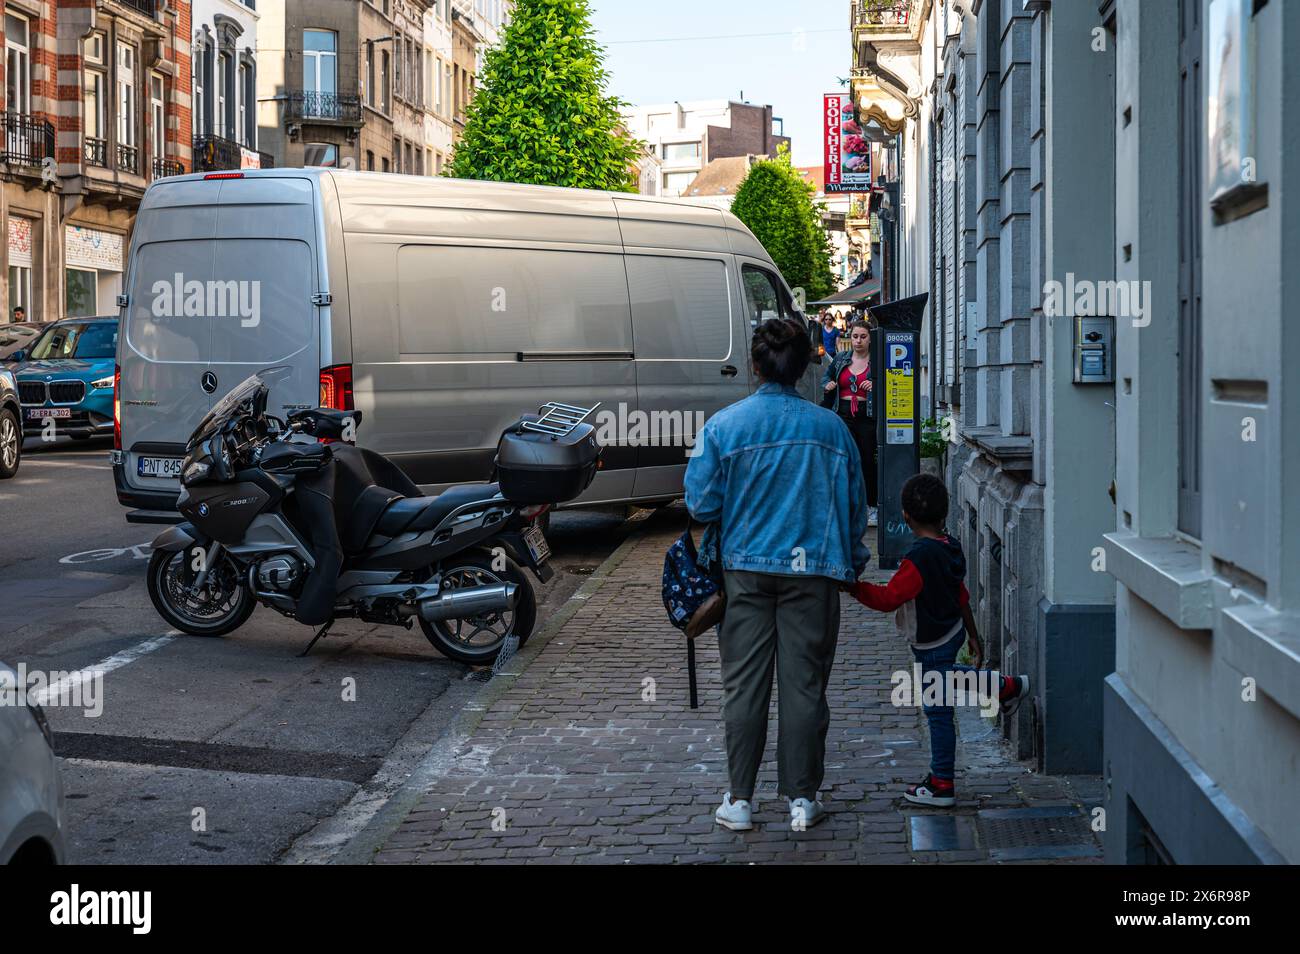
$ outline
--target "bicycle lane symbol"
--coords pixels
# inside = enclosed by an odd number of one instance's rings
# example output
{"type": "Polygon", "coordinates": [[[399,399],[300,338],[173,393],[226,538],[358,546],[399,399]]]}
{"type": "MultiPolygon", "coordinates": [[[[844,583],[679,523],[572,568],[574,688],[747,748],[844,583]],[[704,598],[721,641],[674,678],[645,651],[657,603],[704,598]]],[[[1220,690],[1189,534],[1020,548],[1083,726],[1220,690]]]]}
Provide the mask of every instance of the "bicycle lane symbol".
{"type": "Polygon", "coordinates": [[[125,547],[115,548],[101,548],[78,552],[61,557],[58,562],[65,565],[74,565],[104,561],[119,558],[130,554],[132,559],[137,560],[149,559],[152,553],[152,545],[147,543],[125,547]]]}

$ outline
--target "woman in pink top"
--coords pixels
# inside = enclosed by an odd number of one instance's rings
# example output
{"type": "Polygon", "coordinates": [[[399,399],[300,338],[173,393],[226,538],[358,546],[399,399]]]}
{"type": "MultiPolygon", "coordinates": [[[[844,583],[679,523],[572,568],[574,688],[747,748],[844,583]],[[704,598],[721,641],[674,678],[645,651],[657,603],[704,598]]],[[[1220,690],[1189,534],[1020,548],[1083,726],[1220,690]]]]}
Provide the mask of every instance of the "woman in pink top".
{"type": "Polygon", "coordinates": [[[870,509],[870,525],[875,525],[877,516],[878,478],[876,457],[877,448],[874,403],[873,372],[870,360],[871,330],[867,321],[859,319],[849,325],[851,350],[838,353],[827,368],[823,378],[823,405],[837,412],[848,427],[859,450],[866,483],[867,498],[870,509]]]}

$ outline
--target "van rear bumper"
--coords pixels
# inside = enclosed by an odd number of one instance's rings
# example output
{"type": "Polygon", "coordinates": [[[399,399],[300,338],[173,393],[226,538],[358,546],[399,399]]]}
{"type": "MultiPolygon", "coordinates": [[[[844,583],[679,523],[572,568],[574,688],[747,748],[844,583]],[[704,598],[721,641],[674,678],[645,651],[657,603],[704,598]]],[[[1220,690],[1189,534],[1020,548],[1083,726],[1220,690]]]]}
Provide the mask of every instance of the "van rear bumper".
{"type": "Polygon", "coordinates": [[[176,509],[179,491],[175,494],[155,491],[142,491],[131,487],[126,483],[124,463],[114,463],[112,468],[118,501],[122,506],[134,509],[126,514],[126,521],[133,523],[165,523],[180,522],[183,518],[176,509]]]}

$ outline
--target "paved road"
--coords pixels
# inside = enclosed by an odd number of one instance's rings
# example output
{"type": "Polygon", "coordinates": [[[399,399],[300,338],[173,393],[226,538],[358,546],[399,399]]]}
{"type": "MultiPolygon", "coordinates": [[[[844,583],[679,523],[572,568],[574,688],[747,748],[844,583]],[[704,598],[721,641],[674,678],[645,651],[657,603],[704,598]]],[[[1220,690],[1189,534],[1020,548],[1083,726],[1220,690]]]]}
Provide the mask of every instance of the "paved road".
{"type": "MultiPolygon", "coordinates": [[[[29,441],[18,477],[0,484],[0,661],[49,672],[104,668],[102,695],[83,697],[90,710],[48,707],[68,793],[70,861],[87,863],[264,863],[279,860],[304,833],[317,832],[293,853],[292,860],[325,860],[383,804],[480,685],[484,675],[440,656],[418,631],[343,621],[305,658],[297,657],[312,631],[261,607],[241,630],[224,638],[206,639],[174,634],[152,610],[143,578],[154,527],[127,524],[113,492],[107,442],[62,440],[51,446],[29,441]]],[[[551,533],[556,578],[542,590],[539,626],[628,532],[622,517],[590,513],[553,514],[551,533]]]]}

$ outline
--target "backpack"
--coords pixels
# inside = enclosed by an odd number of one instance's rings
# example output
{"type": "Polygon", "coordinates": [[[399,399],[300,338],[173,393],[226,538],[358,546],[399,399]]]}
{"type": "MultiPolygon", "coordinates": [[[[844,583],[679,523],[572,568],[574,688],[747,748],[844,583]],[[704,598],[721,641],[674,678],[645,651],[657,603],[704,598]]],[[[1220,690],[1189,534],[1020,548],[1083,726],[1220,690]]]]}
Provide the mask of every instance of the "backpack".
{"type": "Polygon", "coordinates": [[[721,622],[725,607],[725,594],[722,587],[720,560],[717,555],[718,526],[714,523],[707,526],[701,542],[704,558],[698,553],[691,532],[692,520],[681,536],[669,546],[665,556],[662,583],[663,602],[671,624],[682,631],[690,640],[721,622]]]}

